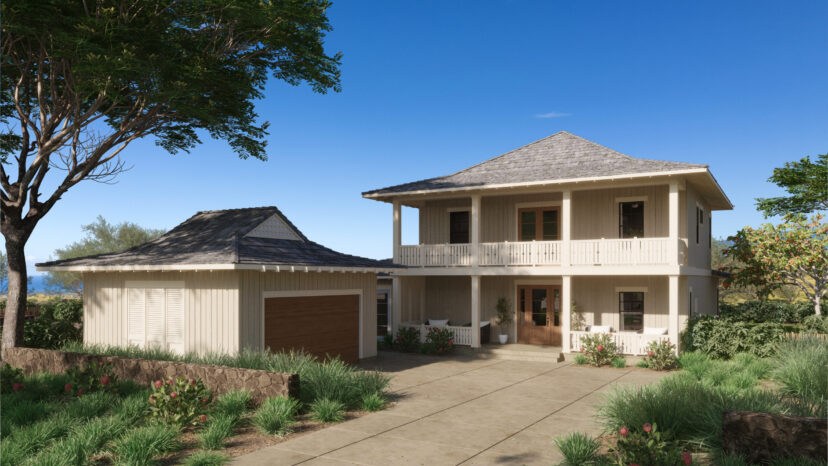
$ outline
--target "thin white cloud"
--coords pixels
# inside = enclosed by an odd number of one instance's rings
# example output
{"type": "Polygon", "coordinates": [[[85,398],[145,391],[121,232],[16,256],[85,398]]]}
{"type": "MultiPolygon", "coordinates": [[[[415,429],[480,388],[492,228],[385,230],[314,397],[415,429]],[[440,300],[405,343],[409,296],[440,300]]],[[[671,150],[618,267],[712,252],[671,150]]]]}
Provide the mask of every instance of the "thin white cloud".
{"type": "Polygon", "coordinates": [[[550,113],[536,114],[535,117],[538,118],[554,118],[570,116],[571,114],[567,113],[557,112],[548,112],[550,113]]]}

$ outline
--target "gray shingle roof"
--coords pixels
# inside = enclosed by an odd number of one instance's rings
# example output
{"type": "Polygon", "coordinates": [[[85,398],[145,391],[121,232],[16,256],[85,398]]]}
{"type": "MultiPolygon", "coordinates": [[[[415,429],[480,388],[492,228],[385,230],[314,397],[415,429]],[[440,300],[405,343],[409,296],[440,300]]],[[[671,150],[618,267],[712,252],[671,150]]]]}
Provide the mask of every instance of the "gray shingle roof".
{"type": "Polygon", "coordinates": [[[276,207],[248,208],[199,212],[164,235],[154,240],[121,252],[40,263],[37,267],[78,267],[135,266],[225,264],[286,265],[334,267],[381,268],[386,269],[396,267],[379,261],[340,253],[308,240],[276,207]],[[244,236],[273,215],[277,215],[296,232],[301,240],[275,239],[244,236]]]}
{"type": "Polygon", "coordinates": [[[412,182],[366,192],[364,196],[373,197],[413,191],[425,191],[481,187],[515,183],[550,182],[591,177],[626,175],[704,168],[708,165],[634,158],[567,132],[562,131],[450,175],[412,182]]]}

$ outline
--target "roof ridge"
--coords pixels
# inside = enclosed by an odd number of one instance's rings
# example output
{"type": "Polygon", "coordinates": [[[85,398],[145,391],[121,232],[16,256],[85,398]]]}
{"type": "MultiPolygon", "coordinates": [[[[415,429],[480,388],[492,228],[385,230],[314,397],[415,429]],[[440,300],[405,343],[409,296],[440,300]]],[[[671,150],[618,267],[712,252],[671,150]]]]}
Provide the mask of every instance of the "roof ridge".
{"type": "Polygon", "coordinates": [[[242,208],[218,209],[211,210],[197,211],[191,218],[196,216],[196,215],[208,213],[227,212],[264,209],[274,209],[278,210],[279,209],[275,206],[272,205],[270,206],[246,207],[242,208]]]}
{"type": "Polygon", "coordinates": [[[523,145],[480,162],[476,164],[456,172],[446,175],[435,178],[441,178],[451,176],[465,172],[484,164],[524,148],[546,140],[562,134],[568,134],[574,136],[576,136],[565,131],[559,131],[553,134],[523,145]]]}

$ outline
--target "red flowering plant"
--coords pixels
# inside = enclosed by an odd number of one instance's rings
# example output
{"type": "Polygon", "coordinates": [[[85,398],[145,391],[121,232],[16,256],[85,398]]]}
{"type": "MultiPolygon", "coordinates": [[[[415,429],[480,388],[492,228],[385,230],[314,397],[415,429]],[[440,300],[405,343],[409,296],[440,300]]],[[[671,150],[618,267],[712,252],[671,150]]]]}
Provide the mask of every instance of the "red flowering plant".
{"type": "Polygon", "coordinates": [[[10,392],[18,392],[24,388],[22,369],[13,367],[8,364],[3,364],[0,370],[0,393],[6,394],[10,392]]]}
{"type": "Polygon", "coordinates": [[[454,332],[444,327],[428,327],[425,342],[421,348],[424,353],[441,355],[450,353],[454,351],[454,345],[453,341],[454,337],[454,332]]]}
{"type": "Polygon", "coordinates": [[[640,429],[624,427],[619,429],[615,448],[610,448],[610,453],[615,456],[617,464],[624,465],[637,464],[643,466],[679,466],[684,465],[688,466],[693,464],[692,455],[682,449],[678,442],[674,441],[669,432],[660,432],[655,424],[645,423],[640,429]]]}
{"type": "Polygon", "coordinates": [[[660,371],[673,369],[677,367],[676,346],[668,340],[652,341],[647,345],[647,352],[644,360],[648,368],[660,371]]]}
{"type": "Polygon", "coordinates": [[[201,379],[181,378],[174,379],[170,378],[164,380],[157,380],[152,385],[153,391],[149,398],[151,418],[164,423],[182,426],[187,425],[197,425],[207,421],[206,412],[213,398],[201,379]]]}
{"type": "Polygon", "coordinates": [[[398,331],[393,343],[393,346],[400,351],[407,352],[417,352],[420,348],[420,330],[415,327],[401,327],[398,331]]]}
{"type": "Polygon", "coordinates": [[[115,391],[117,386],[117,377],[114,372],[112,362],[96,361],[98,362],[90,362],[86,365],[76,365],[66,371],[69,378],[69,382],[64,387],[65,392],[70,395],[75,395],[80,396],[84,394],[99,391],[115,391]]]}
{"type": "Polygon", "coordinates": [[[613,360],[617,358],[619,354],[615,343],[609,334],[602,333],[600,334],[589,334],[581,337],[582,348],[582,352],[588,363],[597,367],[611,364],[613,360]]]}

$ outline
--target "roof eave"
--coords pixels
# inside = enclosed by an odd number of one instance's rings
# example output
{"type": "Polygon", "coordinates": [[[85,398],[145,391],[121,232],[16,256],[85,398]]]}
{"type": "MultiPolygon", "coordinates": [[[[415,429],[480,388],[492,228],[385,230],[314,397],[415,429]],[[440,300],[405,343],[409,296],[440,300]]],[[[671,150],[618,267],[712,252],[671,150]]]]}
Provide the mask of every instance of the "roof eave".
{"type": "Polygon", "coordinates": [[[243,264],[193,264],[115,265],[96,266],[88,265],[56,265],[48,266],[36,265],[36,271],[53,272],[148,272],[161,271],[184,272],[203,271],[252,270],[264,272],[340,272],[363,273],[390,273],[401,268],[396,266],[386,267],[373,267],[367,266],[363,267],[345,266],[322,266],[298,264],[263,264],[245,263],[243,264]]]}

